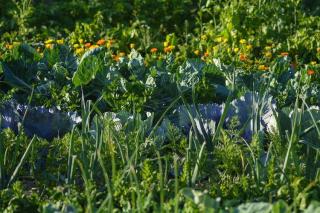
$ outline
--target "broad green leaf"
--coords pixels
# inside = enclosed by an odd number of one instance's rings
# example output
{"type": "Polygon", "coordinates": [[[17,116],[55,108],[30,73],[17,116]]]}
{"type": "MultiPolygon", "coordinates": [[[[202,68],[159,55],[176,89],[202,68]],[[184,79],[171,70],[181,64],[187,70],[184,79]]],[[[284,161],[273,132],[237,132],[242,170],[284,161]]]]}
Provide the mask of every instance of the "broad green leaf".
{"type": "Polygon", "coordinates": [[[263,202],[258,202],[254,203],[246,203],[242,204],[235,208],[232,212],[235,213],[258,213],[256,212],[263,213],[271,213],[272,208],[272,204],[267,203],[263,202]]]}
{"type": "Polygon", "coordinates": [[[227,88],[227,87],[224,86],[220,84],[213,84],[213,86],[215,89],[216,94],[217,96],[222,98],[225,99],[227,98],[230,92],[227,88]]]}
{"type": "Polygon", "coordinates": [[[24,58],[25,57],[31,58],[36,61],[40,59],[40,55],[34,48],[27,44],[23,44],[20,47],[20,51],[24,54],[24,58]]]}
{"type": "Polygon", "coordinates": [[[189,188],[185,188],[180,191],[182,195],[195,204],[202,208],[207,209],[205,210],[213,209],[217,209],[219,206],[218,202],[206,194],[200,191],[197,191],[193,189],[189,188]]]}
{"type": "Polygon", "coordinates": [[[25,90],[27,89],[32,90],[32,87],[28,85],[25,81],[20,78],[13,73],[6,64],[0,62],[0,68],[1,72],[3,72],[5,77],[5,81],[10,85],[14,87],[17,87],[21,89],[25,90]]]}
{"type": "Polygon", "coordinates": [[[272,211],[274,213],[285,213],[290,212],[290,209],[286,202],[282,200],[281,200],[277,201],[277,202],[273,204],[272,211]]]}
{"type": "Polygon", "coordinates": [[[84,53],[84,54],[81,58],[79,64],[80,64],[87,58],[93,56],[95,56],[100,53],[103,49],[103,47],[97,47],[99,48],[95,48],[88,51],[84,53]]]}
{"type": "Polygon", "coordinates": [[[92,79],[94,79],[97,73],[100,69],[102,67],[101,62],[98,57],[93,56],[89,56],[82,60],[82,61],[79,65],[77,71],[74,73],[73,78],[72,80],[75,86],[85,85],[89,83],[92,79]]]}
{"type": "Polygon", "coordinates": [[[310,205],[308,207],[304,212],[305,213],[316,213],[320,212],[320,202],[316,201],[312,201],[310,205]]]}

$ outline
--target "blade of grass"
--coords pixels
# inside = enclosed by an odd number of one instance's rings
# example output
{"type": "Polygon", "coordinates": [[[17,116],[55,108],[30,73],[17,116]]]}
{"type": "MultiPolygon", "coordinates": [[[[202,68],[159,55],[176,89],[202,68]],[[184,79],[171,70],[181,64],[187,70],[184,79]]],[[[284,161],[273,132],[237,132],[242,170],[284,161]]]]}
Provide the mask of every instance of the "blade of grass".
{"type": "Polygon", "coordinates": [[[71,134],[69,144],[68,157],[67,172],[67,184],[70,184],[71,182],[71,177],[72,161],[73,145],[74,136],[74,132],[75,128],[73,128],[71,134]]]}
{"type": "Polygon", "coordinates": [[[9,187],[12,182],[16,177],[21,167],[25,161],[27,157],[29,152],[30,152],[32,145],[33,144],[35,140],[35,135],[31,140],[26,149],[23,155],[20,160],[20,161],[16,167],[8,182],[7,187],[9,187]]]}
{"type": "Polygon", "coordinates": [[[282,174],[280,178],[282,182],[284,178],[285,171],[287,167],[289,159],[289,156],[291,152],[293,143],[294,143],[295,138],[299,135],[297,131],[297,130],[298,123],[300,123],[302,111],[301,113],[297,112],[299,111],[298,104],[299,96],[297,96],[295,104],[295,106],[293,114],[293,118],[292,131],[290,136],[289,143],[287,151],[284,162],[282,170],[282,174]],[[298,119],[298,117],[300,114],[300,119],[298,119]]]}
{"type": "Polygon", "coordinates": [[[202,158],[203,153],[205,145],[207,144],[205,143],[203,143],[200,150],[198,157],[196,161],[196,163],[193,173],[192,177],[192,181],[191,181],[194,186],[195,183],[199,172],[199,168],[200,162],[202,158]]]}

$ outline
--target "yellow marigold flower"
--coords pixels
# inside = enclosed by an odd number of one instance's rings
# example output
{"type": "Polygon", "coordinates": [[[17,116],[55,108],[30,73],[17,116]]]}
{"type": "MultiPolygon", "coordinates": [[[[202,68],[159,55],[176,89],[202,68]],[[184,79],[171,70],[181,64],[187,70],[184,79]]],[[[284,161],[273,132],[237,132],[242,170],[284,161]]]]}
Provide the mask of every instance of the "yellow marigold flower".
{"type": "Polygon", "coordinates": [[[217,39],[216,37],[214,41],[219,43],[223,41],[223,38],[221,37],[217,37],[217,39]]]}
{"type": "Polygon", "coordinates": [[[310,64],[312,65],[316,65],[318,63],[315,61],[311,61],[310,64]]]}
{"type": "Polygon", "coordinates": [[[252,45],[249,44],[245,47],[249,50],[253,49],[252,48],[252,45]]]}
{"type": "Polygon", "coordinates": [[[124,52],[119,52],[118,56],[121,57],[125,57],[126,53],[124,52]]]}
{"type": "Polygon", "coordinates": [[[45,44],[50,44],[54,43],[54,40],[53,39],[49,39],[45,41],[45,44]]]}
{"type": "Polygon", "coordinates": [[[165,41],[163,44],[164,47],[168,47],[169,46],[169,42],[165,41]]]}
{"type": "Polygon", "coordinates": [[[13,47],[13,45],[9,44],[7,44],[5,45],[6,49],[12,49],[13,47]]]}
{"type": "Polygon", "coordinates": [[[223,43],[225,43],[229,40],[228,39],[223,37],[222,40],[223,43]]]}
{"type": "Polygon", "coordinates": [[[283,56],[284,57],[289,55],[289,53],[287,52],[281,52],[281,56],[283,56]]]}
{"type": "Polygon", "coordinates": [[[194,53],[195,55],[199,56],[200,52],[199,50],[195,50],[194,53]]]}
{"type": "Polygon", "coordinates": [[[212,48],[213,55],[217,54],[219,51],[219,46],[217,45],[212,48]]]}
{"type": "Polygon", "coordinates": [[[271,58],[272,57],[272,53],[269,51],[265,53],[265,55],[267,58],[271,58]]]}
{"type": "Polygon", "coordinates": [[[267,46],[266,45],[265,50],[270,51],[272,48],[272,46],[267,46]]]}
{"type": "Polygon", "coordinates": [[[97,45],[104,45],[106,43],[105,39],[101,39],[97,41],[97,45]]]}
{"type": "Polygon", "coordinates": [[[45,47],[48,49],[52,49],[53,48],[53,44],[49,43],[50,44],[46,44],[45,47]]]}
{"type": "Polygon", "coordinates": [[[201,38],[201,40],[207,40],[207,35],[202,35],[201,38]]]}
{"type": "Polygon", "coordinates": [[[135,44],[133,43],[130,44],[130,49],[134,49],[135,48],[135,44]]]}
{"type": "Polygon", "coordinates": [[[109,48],[114,44],[115,40],[111,39],[110,38],[107,42],[106,47],[109,48]]]}
{"type": "Polygon", "coordinates": [[[262,71],[268,70],[268,67],[264,65],[259,65],[258,68],[260,70],[264,70],[262,71]]]}
{"type": "Polygon", "coordinates": [[[234,51],[236,54],[239,50],[240,49],[236,47],[235,49],[234,47],[234,51]]]}
{"type": "Polygon", "coordinates": [[[64,39],[60,39],[55,42],[58,42],[56,43],[60,45],[64,44],[64,39]]]}
{"type": "Polygon", "coordinates": [[[80,45],[78,44],[74,44],[73,46],[75,49],[80,47],[80,45]]]}
{"type": "Polygon", "coordinates": [[[100,47],[97,45],[92,45],[88,48],[90,49],[94,49],[100,47]]]}
{"type": "Polygon", "coordinates": [[[84,39],[79,39],[79,43],[82,44],[84,43],[84,39]]]}
{"type": "Polygon", "coordinates": [[[79,55],[83,53],[84,53],[85,49],[84,51],[84,48],[77,48],[75,52],[78,56],[79,55]]]}
{"type": "Polygon", "coordinates": [[[155,53],[159,50],[156,48],[151,48],[150,52],[153,53],[155,53]]]}
{"type": "Polygon", "coordinates": [[[246,40],[245,39],[241,39],[239,42],[241,43],[239,44],[245,44],[246,42],[246,40]]]}

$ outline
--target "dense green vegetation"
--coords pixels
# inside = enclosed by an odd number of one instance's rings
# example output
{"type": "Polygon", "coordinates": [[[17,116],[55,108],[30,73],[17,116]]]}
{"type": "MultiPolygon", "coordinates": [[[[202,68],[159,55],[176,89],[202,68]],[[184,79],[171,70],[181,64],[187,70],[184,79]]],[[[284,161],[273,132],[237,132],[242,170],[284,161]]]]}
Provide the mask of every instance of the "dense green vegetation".
{"type": "Polygon", "coordinates": [[[320,134],[320,65],[320,2],[304,0],[136,0],[131,1],[117,0],[104,1],[100,0],[0,0],[0,212],[296,212],[320,212],[319,164],[320,134]],[[76,115],[73,123],[66,116],[76,115]]]}

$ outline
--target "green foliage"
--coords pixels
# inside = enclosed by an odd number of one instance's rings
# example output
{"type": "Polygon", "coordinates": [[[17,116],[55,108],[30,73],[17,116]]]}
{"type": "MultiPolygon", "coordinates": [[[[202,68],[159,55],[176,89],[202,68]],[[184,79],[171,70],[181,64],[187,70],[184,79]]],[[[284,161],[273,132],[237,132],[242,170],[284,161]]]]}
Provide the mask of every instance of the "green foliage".
{"type": "MultiPolygon", "coordinates": [[[[77,111],[82,116],[82,123],[63,137],[48,141],[35,137],[31,139],[25,135],[21,123],[17,124],[17,132],[2,128],[2,124],[11,124],[10,116],[1,111],[0,127],[0,212],[11,212],[204,212],[319,212],[320,182],[319,146],[320,136],[319,123],[320,85],[319,62],[320,58],[319,5],[316,1],[300,0],[275,1],[259,0],[236,1],[230,0],[136,0],[132,1],[118,0],[111,1],[93,0],[66,1],[60,0],[44,1],[40,0],[0,1],[0,102],[13,99],[19,103],[33,106],[56,107],[64,111],[77,111]],[[218,116],[222,121],[207,123],[199,116],[200,104],[219,104],[225,110],[218,116]],[[244,96],[248,91],[254,100],[252,106],[235,106],[234,111],[238,115],[230,117],[228,110],[233,100],[244,96]],[[185,122],[178,123],[173,110],[182,105],[186,110],[185,122]],[[267,116],[274,118],[271,128],[264,128],[263,108],[265,104],[268,109],[267,116]],[[242,117],[250,118],[245,124],[242,117]],[[244,132],[251,136],[245,139],[244,132]]],[[[212,112],[207,112],[209,118],[213,117],[212,112]]]]}

